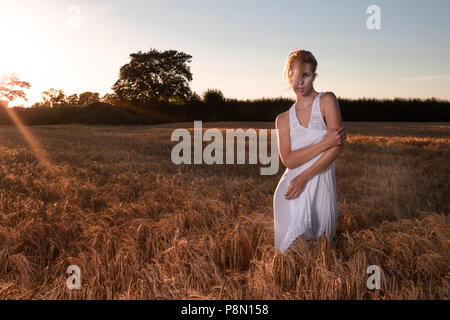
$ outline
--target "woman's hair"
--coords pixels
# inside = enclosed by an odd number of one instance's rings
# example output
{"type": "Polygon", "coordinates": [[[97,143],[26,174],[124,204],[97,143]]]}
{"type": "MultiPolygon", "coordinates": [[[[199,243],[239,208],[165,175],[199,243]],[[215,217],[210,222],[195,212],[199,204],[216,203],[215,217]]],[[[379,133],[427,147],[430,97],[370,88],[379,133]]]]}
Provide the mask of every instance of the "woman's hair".
{"type": "Polygon", "coordinates": [[[293,80],[298,78],[297,77],[302,74],[303,70],[303,65],[307,63],[311,65],[313,73],[315,73],[317,66],[317,62],[313,54],[309,51],[298,49],[297,48],[289,54],[285,64],[283,76],[284,79],[289,85],[292,89],[293,80]],[[293,69],[294,63],[298,63],[298,68],[293,69]]]}

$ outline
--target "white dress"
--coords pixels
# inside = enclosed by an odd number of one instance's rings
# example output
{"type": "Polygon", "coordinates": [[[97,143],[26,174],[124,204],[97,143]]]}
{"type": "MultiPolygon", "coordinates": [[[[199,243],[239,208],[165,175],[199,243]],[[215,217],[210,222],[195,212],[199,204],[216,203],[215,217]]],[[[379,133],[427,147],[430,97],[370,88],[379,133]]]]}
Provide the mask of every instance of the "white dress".
{"type": "MultiPolygon", "coordinates": [[[[327,168],[310,179],[301,193],[297,198],[289,200],[285,199],[285,194],[292,180],[309,167],[322,156],[324,151],[309,161],[293,169],[287,168],[280,180],[275,191],[273,200],[274,212],[274,246],[283,253],[298,236],[304,239],[318,239],[324,232],[329,242],[334,238],[338,214],[335,172],[334,162],[327,168]]],[[[327,127],[321,115],[320,108],[320,97],[324,92],[320,92],[312,104],[311,117],[307,128],[299,124],[295,110],[295,102],[289,110],[291,147],[292,151],[314,144],[323,139],[327,131],[327,127]]]]}

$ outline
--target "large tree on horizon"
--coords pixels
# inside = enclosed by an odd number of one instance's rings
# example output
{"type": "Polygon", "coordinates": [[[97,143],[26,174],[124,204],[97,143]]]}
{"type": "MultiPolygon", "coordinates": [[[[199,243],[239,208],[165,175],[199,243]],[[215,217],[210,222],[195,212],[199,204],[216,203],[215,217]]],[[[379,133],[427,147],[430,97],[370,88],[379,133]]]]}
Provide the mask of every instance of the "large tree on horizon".
{"type": "Polygon", "coordinates": [[[92,103],[99,102],[100,100],[99,93],[95,92],[91,92],[87,91],[80,94],[79,95],[78,103],[83,105],[87,105],[92,103]]]}
{"type": "Polygon", "coordinates": [[[49,106],[51,107],[61,105],[65,103],[66,101],[66,96],[64,91],[60,89],[50,88],[50,89],[41,93],[41,94],[43,101],[42,105],[45,106],[49,106]]]}
{"type": "Polygon", "coordinates": [[[144,104],[159,101],[187,101],[192,94],[189,83],[193,78],[188,64],[193,56],[174,50],[159,51],[152,49],[147,52],[139,52],[130,54],[131,61],[120,68],[119,78],[112,88],[117,97],[122,101],[132,103],[142,103],[144,104]]]}

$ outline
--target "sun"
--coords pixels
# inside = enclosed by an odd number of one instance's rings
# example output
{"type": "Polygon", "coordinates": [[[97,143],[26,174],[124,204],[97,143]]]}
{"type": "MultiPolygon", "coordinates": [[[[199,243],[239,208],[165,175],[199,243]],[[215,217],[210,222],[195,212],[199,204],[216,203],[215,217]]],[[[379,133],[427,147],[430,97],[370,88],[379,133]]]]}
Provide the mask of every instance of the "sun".
{"type": "Polygon", "coordinates": [[[21,64],[20,57],[20,50],[23,50],[24,45],[20,44],[18,40],[13,37],[15,36],[10,34],[3,39],[2,44],[8,44],[4,46],[1,46],[0,55],[0,75],[8,73],[18,73],[21,64]]]}
{"type": "MultiPolygon", "coordinates": [[[[16,100],[10,102],[9,105],[10,107],[23,105],[27,107],[40,100],[40,92],[38,88],[38,83],[34,82],[36,72],[35,67],[28,62],[23,60],[24,56],[18,53],[17,49],[2,48],[2,51],[0,51],[0,78],[4,75],[13,73],[22,81],[30,82],[31,88],[16,88],[24,91],[26,95],[28,102],[21,98],[17,98],[16,100]]],[[[24,49],[18,45],[19,50],[24,49]]]]}

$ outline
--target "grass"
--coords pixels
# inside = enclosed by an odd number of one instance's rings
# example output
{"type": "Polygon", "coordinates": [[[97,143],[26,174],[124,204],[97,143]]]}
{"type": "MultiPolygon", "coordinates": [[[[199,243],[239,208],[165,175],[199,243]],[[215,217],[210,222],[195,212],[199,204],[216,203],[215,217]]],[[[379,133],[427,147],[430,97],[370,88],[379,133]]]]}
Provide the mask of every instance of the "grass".
{"type": "MultiPolygon", "coordinates": [[[[449,223],[449,147],[450,125],[446,123],[347,122],[347,140],[343,152],[335,162],[339,213],[336,237],[330,245],[322,239],[309,244],[298,238],[284,257],[273,245],[273,192],[284,170],[281,164],[277,176],[260,176],[259,165],[173,165],[170,160],[171,148],[177,143],[169,141],[173,128],[194,125],[190,123],[152,126],[110,126],[58,125],[24,127],[37,143],[32,149],[15,126],[0,126],[0,299],[449,299],[450,278],[449,223]],[[73,263],[81,268],[81,290],[68,290],[66,268],[73,263]],[[378,265],[381,269],[381,290],[367,290],[368,265],[378,265]],[[48,155],[41,162],[36,154],[48,155]]],[[[202,127],[273,128],[272,123],[204,123],[202,127]]]]}

